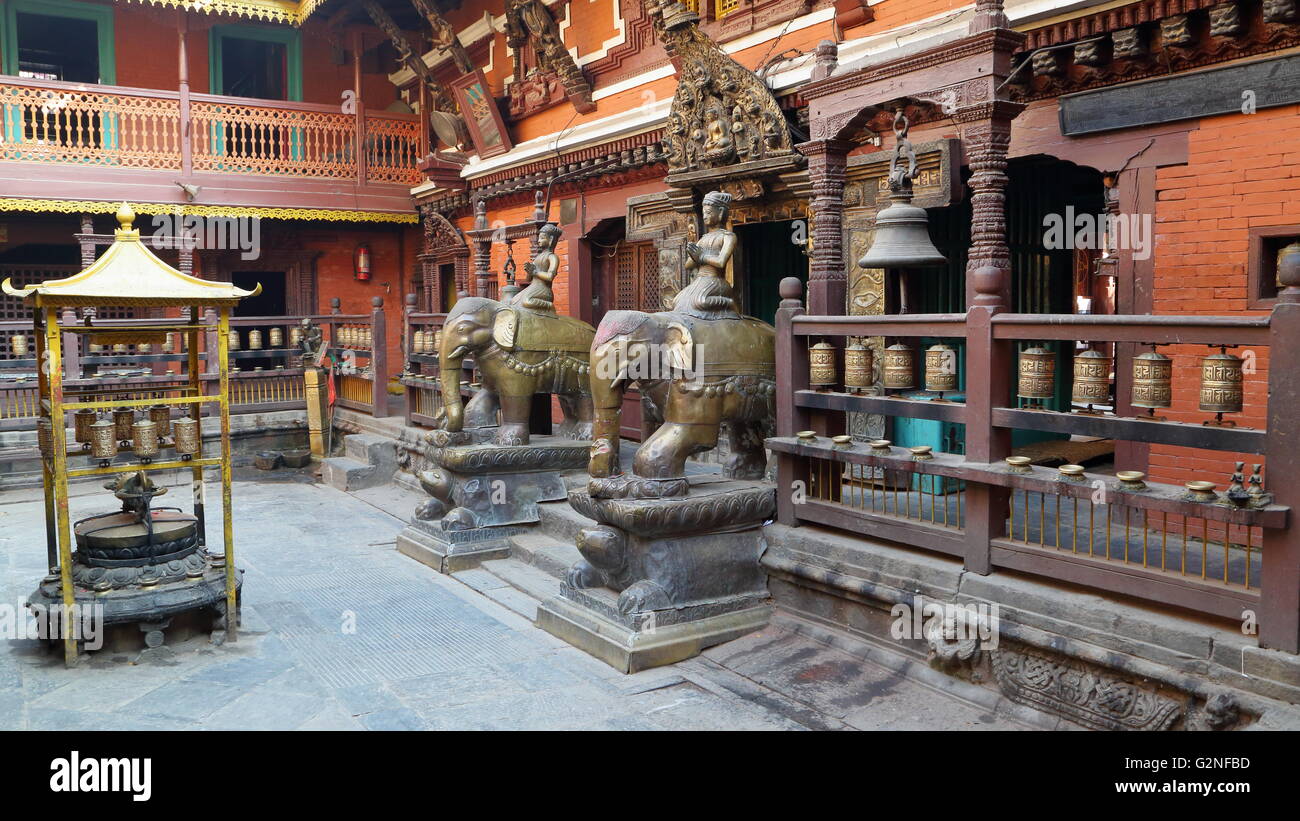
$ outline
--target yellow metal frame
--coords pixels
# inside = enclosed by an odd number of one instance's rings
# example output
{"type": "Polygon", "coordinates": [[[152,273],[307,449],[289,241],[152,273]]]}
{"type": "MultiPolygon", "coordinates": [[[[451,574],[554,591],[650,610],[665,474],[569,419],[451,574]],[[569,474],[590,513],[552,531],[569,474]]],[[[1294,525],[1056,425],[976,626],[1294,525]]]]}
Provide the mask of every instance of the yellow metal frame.
{"type": "MultiPolygon", "coordinates": [[[[188,336],[188,386],[173,388],[185,392],[183,396],[111,401],[64,401],[62,333],[94,333],[97,329],[85,326],[60,327],[58,306],[42,306],[44,333],[36,335],[36,355],[41,364],[38,377],[40,404],[45,416],[52,421],[52,453],[42,458],[49,572],[59,574],[64,608],[63,633],[66,665],[76,665],[78,653],[73,631],[75,592],[71,576],[72,538],[69,510],[68,478],[136,472],[189,468],[200,541],[206,544],[205,529],[203,468],[220,465],[226,586],[226,628],[228,641],[237,641],[238,616],[231,485],[232,471],[229,395],[230,382],[228,341],[230,325],[230,306],[219,306],[216,350],[219,366],[219,389],[217,395],[203,395],[199,358],[199,338],[207,326],[190,323],[179,325],[164,319],[147,325],[132,326],[132,330],[179,330],[188,336]],[[159,404],[189,409],[191,418],[201,422],[201,406],[213,402],[219,406],[221,456],[71,469],[65,424],[66,412],[85,408],[140,407],[159,404]]],[[[203,316],[199,305],[191,306],[191,317],[203,316]]]]}

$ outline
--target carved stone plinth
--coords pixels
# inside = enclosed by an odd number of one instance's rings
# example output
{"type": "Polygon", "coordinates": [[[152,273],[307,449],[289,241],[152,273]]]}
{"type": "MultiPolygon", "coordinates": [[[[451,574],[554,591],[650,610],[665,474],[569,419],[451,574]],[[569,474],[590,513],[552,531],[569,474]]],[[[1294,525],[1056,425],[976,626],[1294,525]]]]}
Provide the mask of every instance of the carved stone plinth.
{"type": "Polygon", "coordinates": [[[427,453],[433,467],[417,476],[430,498],[417,509],[414,519],[397,537],[398,550],[445,574],[477,566],[481,561],[509,556],[509,537],[523,531],[519,526],[540,521],[538,503],[566,499],[565,472],[585,469],[590,443],[551,436],[534,436],[527,446],[502,446],[479,441],[471,433],[451,434],[441,433],[427,453]]]}
{"type": "Polygon", "coordinates": [[[712,477],[692,480],[688,496],[670,499],[599,499],[580,489],[569,494],[570,505],[598,523],[581,531],[576,542],[584,558],[570,568],[559,595],[538,607],[537,625],[624,672],[629,673],[690,658],[702,650],[761,628],[771,614],[766,578],[758,563],[766,543],[760,526],[775,513],[775,488],[763,483],[712,477]]]}

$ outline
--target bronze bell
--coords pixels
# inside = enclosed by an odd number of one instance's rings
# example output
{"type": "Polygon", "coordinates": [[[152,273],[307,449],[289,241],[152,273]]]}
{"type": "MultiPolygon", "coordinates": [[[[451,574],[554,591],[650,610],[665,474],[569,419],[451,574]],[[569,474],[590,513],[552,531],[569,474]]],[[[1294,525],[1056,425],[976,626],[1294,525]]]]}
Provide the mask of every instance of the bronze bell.
{"type": "Polygon", "coordinates": [[[1199,410],[1218,413],[1239,413],[1243,407],[1243,360],[1225,351],[1202,358],[1202,376],[1199,403],[1199,410]]]}
{"type": "Polygon", "coordinates": [[[1080,404],[1107,404],[1110,399],[1110,375],[1112,359],[1099,351],[1089,349],[1078,354],[1074,359],[1073,401],[1080,404]]]}
{"type": "Polygon", "coordinates": [[[846,389],[850,392],[861,392],[870,387],[872,383],[873,359],[873,350],[856,340],[844,350],[845,370],[844,376],[846,389]]]}
{"type": "Polygon", "coordinates": [[[877,214],[873,241],[866,253],[858,262],[859,267],[870,269],[883,268],[921,268],[947,265],[947,260],[932,243],[928,231],[928,220],[926,210],[911,204],[912,191],[900,191],[891,195],[889,205],[877,214]]]}
{"type": "Polygon", "coordinates": [[[958,383],[957,362],[955,350],[942,342],[932,346],[926,351],[925,362],[925,390],[940,393],[956,390],[958,383]]]}
{"type": "Polygon", "coordinates": [[[1153,409],[1172,407],[1172,359],[1157,352],[1146,352],[1133,358],[1131,405],[1137,407],[1153,409]]]}
{"type": "Polygon", "coordinates": [[[810,385],[815,388],[834,388],[837,384],[835,348],[827,342],[823,341],[812,346],[809,350],[809,369],[810,385]]]}
{"type": "Polygon", "coordinates": [[[887,347],[884,352],[883,373],[882,383],[886,389],[903,390],[915,388],[915,381],[914,376],[915,352],[905,345],[898,343],[887,347]]]}
{"type": "Polygon", "coordinates": [[[1018,368],[1018,394],[1019,398],[1045,400],[1055,397],[1055,380],[1056,358],[1055,353],[1040,346],[1034,346],[1023,350],[1020,354],[1018,368]]]}

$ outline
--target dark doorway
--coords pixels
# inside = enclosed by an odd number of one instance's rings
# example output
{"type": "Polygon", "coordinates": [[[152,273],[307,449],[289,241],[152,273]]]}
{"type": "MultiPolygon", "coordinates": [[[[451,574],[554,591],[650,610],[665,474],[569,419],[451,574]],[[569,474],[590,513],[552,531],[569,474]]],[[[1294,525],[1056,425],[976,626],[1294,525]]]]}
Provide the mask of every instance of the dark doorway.
{"type": "Polygon", "coordinates": [[[84,83],[100,83],[98,26],[94,20],[75,17],[42,15],[21,12],[16,14],[16,22],[18,49],[18,74],[22,77],[84,83]]]}
{"type": "Polygon", "coordinates": [[[239,288],[250,290],[260,284],[262,288],[261,294],[240,300],[234,309],[234,316],[285,316],[287,311],[286,274],[282,271],[238,271],[231,274],[232,282],[239,288]]]}
{"type": "Polygon", "coordinates": [[[738,253],[735,266],[736,288],[742,300],[743,312],[769,323],[774,323],[776,311],[780,301],[779,284],[782,279],[793,276],[806,283],[808,277],[809,260],[805,254],[808,225],[806,219],[740,225],[735,228],[738,239],[738,253]]]}
{"type": "Polygon", "coordinates": [[[226,36],[220,39],[221,53],[222,87],[219,92],[224,95],[273,100],[288,100],[288,79],[287,46],[282,43],[226,36]]]}
{"type": "Polygon", "coordinates": [[[445,263],[439,266],[439,291],[441,298],[441,306],[436,306],[435,310],[444,313],[449,312],[455,304],[457,300],[456,268],[455,263],[445,263]]]}

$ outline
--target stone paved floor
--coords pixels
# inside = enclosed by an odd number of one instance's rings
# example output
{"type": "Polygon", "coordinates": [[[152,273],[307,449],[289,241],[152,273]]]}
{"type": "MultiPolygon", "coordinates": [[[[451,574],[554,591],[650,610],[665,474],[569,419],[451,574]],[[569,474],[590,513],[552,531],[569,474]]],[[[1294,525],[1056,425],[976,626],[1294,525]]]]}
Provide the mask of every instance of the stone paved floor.
{"type": "MultiPolygon", "coordinates": [[[[244,629],[239,642],[217,647],[200,638],[183,642],[153,656],[103,650],[72,671],[38,641],[0,640],[0,729],[739,729],[862,728],[895,729],[1000,729],[1051,726],[1051,721],[1022,710],[972,703],[776,626],[675,666],[624,677],[453,579],[439,575],[395,552],[393,541],[402,521],[359,498],[287,474],[284,481],[245,481],[235,484],[237,561],[245,568],[244,629]]],[[[36,493],[13,491],[0,494],[0,604],[18,608],[45,570],[42,506],[36,493]]],[[[114,500],[95,484],[78,486],[71,505],[74,518],[114,508],[114,500]]]]}

